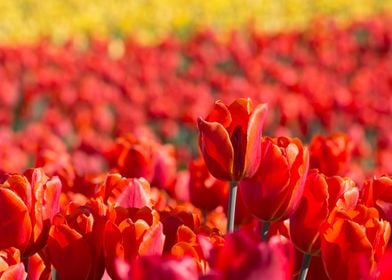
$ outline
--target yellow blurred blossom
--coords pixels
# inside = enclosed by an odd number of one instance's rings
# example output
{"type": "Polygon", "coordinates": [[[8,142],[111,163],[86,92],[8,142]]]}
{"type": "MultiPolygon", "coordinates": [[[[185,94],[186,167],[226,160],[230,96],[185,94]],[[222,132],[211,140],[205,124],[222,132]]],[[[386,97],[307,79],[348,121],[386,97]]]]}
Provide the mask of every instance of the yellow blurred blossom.
{"type": "Polygon", "coordinates": [[[143,42],[152,42],[170,33],[186,36],[193,30],[205,26],[210,26],[223,33],[228,30],[245,26],[252,22],[257,28],[268,31],[273,31],[285,29],[304,28],[315,15],[324,15],[331,16],[340,21],[363,17],[382,12],[388,12],[392,10],[392,0],[363,0],[357,1],[335,0],[212,0],[205,1],[201,0],[127,0],[91,0],[87,1],[73,0],[47,0],[43,1],[33,0],[0,0],[0,41],[29,41],[44,36],[49,36],[56,41],[62,41],[70,37],[82,38],[87,35],[106,36],[117,38],[131,35],[143,42]]]}

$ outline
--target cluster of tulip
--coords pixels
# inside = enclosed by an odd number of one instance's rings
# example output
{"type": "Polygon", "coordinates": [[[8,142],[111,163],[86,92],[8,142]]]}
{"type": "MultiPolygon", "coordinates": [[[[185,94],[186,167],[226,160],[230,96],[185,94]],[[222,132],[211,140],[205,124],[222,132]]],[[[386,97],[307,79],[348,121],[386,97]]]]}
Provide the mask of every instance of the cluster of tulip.
{"type": "Polygon", "coordinates": [[[221,279],[292,279],[391,279],[392,251],[389,247],[392,217],[392,174],[392,134],[387,128],[392,125],[391,84],[392,31],[387,18],[378,18],[340,28],[329,22],[322,22],[307,31],[265,35],[250,31],[247,37],[234,32],[227,43],[219,42],[210,31],[200,32],[187,42],[181,43],[171,37],[156,46],[148,47],[129,41],[111,44],[93,39],[88,50],[80,49],[71,42],[63,46],[56,46],[44,41],[36,45],[0,47],[0,231],[0,279],[221,279]]]}

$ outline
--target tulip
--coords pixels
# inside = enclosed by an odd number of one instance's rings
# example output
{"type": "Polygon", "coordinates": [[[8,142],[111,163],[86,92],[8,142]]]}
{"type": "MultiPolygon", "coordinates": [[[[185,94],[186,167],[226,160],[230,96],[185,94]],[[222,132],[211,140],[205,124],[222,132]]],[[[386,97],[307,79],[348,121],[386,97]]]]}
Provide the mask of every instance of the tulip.
{"type": "Polygon", "coordinates": [[[138,257],[146,255],[158,255],[162,254],[165,238],[162,225],[159,221],[158,215],[155,211],[148,208],[136,209],[135,210],[117,207],[112,212],[105,226],[103,236],[103,244],[106,268],[109,275],[114,279],[122,279],[116,267],[116,262],[125,262],[128,266],[132,266],[132,264],[138,257]]]}
{"type": "Polygon", "coordinates": [[[290,236],[292,241],[299,250],[304,254],[300,277],[301,280],[306,278],[312,256],[318,256],[321,250],[320,229],[325,223],[330,213],[335,206],[340,205],[346,205],[351,206],[356,205],[358,198],[358,190],[352,180],[348,178],[334,177],[327,178],[316,169],[313,169],[309,171],[305,184],[304,193],[297,209],[290,218],[290,236]]]}
{"type": "Polygon", "coordinates": [[[365,207],[362,203],[352,207],[342,207],[336,206],[330,215],[327,222],[323,227],[321,234],[321,254],[327,274],[331,279],[360,279],[366,278],[371,274],[375,267],[376,262],[383,254],[390,237],[391,229],[389,222],[380,220],[377,209],[365,207]]]}
{"type": "Polygon", "coordinates": [[[341,176],[346,175],[345,172],[347,171],[349,163],[351,159],[353,150],[353,144],[347,135],[341,133],[337,133],[324,137],[319,135],[312,138],[309,149],[310,151],[310,168],[317,168],[323,173],[328,176],[341,175],[341,176]]]}
{"type": "Polygon", "coordinates": [[[157,144],[153,141],[145,139],[139,139],[129,133],[116,139],[116,141],[112,148],[109,150],[107,155],[110,166],[117,170],[122,175],[129,178],[137,177],[135,178],[143,177],[150,181],[154,175],[154,166],[156,155],[157,144]]]}
{"type": "Polygon", "coordinates": [[[260,144],[263,124],[266,116],[267,104],[260,104],[253,111],[250,99],[241,98],[234,101],[231,105],[227,106],[221,101],[217,101],[214,107],[206,119],[198,118],[198,127],[200,132],[199,139],[199,145],[208,169],[212,175],[218,179],[228,181],[238,181],[242,178],[254,175],[260,163],[260,144]]]}
{"type": "Polygon", "coordinates": [[[253,176],[260,164],[260,145],[262,130],[267,109],[267,104],[260,104],[252,111],[251,100],[241,98],[234,101],[231,105],[227,106],[221,101],[217,101],[214,107],[205,120],[199,117],[198,119],[199,137],[199,146],[208,169],[213,176],[218,179],[233,182],[230,187],[228,209],[228,221],[227,226],[228,232],[232,232],[234,228],[234,223],[237,186],[235,182],[243,178],[253,176]]]}
{"type": "Polygon", "coordinates": [[[121,280],[131,279],[136,280],[147,280],[151,279],[162,280],[168,279],[179,280],[185,279],[190,280],[199,280],[196,266],[191,257],[184,257],[180,258],[171,256],[142,256],[133,263],[131,269],[130,265],[123,261],[119,260],[116,263],[116,268],[121,280]]]}
{"type": "Polygon", "coordinates": [[[212,279],[292,279],[292,275],[294,260],[294,249],[292,245],[287,239],[283,240],[278,237],[272,239],[267,243],[263,242],[259,243],[257,238],[252,236],[248,233],[241,230],[227,236],[225,243],[218,251],[215,257],[212,261],[212,279]]]}
{"type": "Polygon", "coordinates": [[[327,177],[321,173],[317,169],[313,169],[309,171],[305,184],[303,196],[297,209],[290,218],[290,236],[292,241],[296,247],[306,254],[315,255],[319,255],[321,247],[320,234],[320,228],[326,221],[330,213],[336,205],[351,200],[353,205],[357,204],[358,192],[354,182],[350,179],[336,176],[332,177],[327,177]]]}
{"type": "Polygon", "coordinates": [[[290,217],[298,205],[303,193],[304,185],[308,170],[309,160],[308,150],[303,146],[299,139],[283,137],[277,138],[264,138],[261,143],[261,157],[260,166],[256,173],[253,177],[240,180],[239,187],[245,204],[253,215],[264,221],[280,221],[290,217]]]}
{"type": "Polygon", "coordinates": [[[101,186],[103,200],[110,206],[114,206],[115,207],[120,206],[126,208],[135,208],[152,207],[150,185],[146,179],[142,178],[138,179],[134,178],[126,178],[117,173],[111,173],[107,175],[105,180],[101,186]]]}
{"type": "Polygon", "coordinates": [[[5,215],[0,222],[5,224],[0,227],[0,233],[2,237],[0,240],[0,248],[13,246],[21,249],[23,257],[30,256],[44,247],[48,236],[50,224],[55,214],[59,213],[59,200],[61,188],[61,183],[58,177],[48,178],[41,168],[27,170],[24,175],[7,175],[5,181],[0,187],[0,200],[2,200],[0,204],[3,209],[0,213],[5,215]],[[4,234],[1,233],[4,229],[4,234]]]}
{"type": "Polygon", "coordinates": [[[206,211],[211,211],[219,206],[223,206],[225,201],[227,201],[229,186],[226,181],[219,180],[213,177],[209,172],[202,158],[192,161],[189,165],[189,170],[190,176],[189,180],[190,200],[195,206],[200,208],[206,211]]]}
{"type": "Polygon", "coordinates": [[[391,224],[392,220],[392,176],[384,176],[386,175],[374,178],[365,182],[363,187],[361,191],[361,200],[365,205],[369,207],[373,207],[377,208],[380,214],[381,218],[388,220],[391,224]]]}
{"type": "Polygon", "coordinates": [[[59,279],[100,279],[104,272],[103,235],[106,218],[107,207],[100,201],[90,201],[85,205],[81,206],[74,203],[70,204],[67,210],[67,215],[58,214],[55,218],[53,224],[50,229],[47,245],[48,256],[56,270],[57,275],[59,279]]]}

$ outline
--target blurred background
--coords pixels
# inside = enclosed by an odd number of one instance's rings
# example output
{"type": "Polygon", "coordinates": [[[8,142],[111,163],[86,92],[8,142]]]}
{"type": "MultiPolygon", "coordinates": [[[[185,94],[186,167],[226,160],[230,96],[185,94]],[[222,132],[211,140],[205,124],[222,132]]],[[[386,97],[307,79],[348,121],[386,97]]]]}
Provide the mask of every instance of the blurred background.
{"type": "MultiPolygon", "coordinates": [[[[111,155],[123,146],[134,145],[135,139],[152,138],[160,145],[170,144],[176,168],[183,169],[198,155],[196,118],[206,116],[215,100],[220,99],[229,104],[236,98],[250,97],[255,104],[268,102],[270,108],[263,135],[299,137],[304,143],[331,154],[320,154],[320,162],[342,162],[341,166],[329,174],[350,176],[360,182],[364,177],[392,172],[392,133],[388,128],[392,127],[392,19],[388,16],[392,10],[392,0],[368,0],[354,1],[338,0],[267,0],[212,0],[206,1],[186,0],[138,0],[126,1],[114,0],[66,1],[0,0],[0,172],[23,172],[27,167],[40,166],[52,174],[74,172],[80,178],[118,168],[111,155]],[[328,138],[318,138],[319,133],[328,138]]],[[[68,185],[74,185],[73,179],[69,179],[68,185]]]]}
{"type": "Polygon", "coordinates": [[[256,28],[268,31],[303,28],[315,17],[332,16],[337,20],[344,23],[354,19],[360,19],[375,14],[386,13],[392,10],[392,0],[368,0],[354,1],[336,0],[332,1],[326,0],[281,0],[277,1],[259,0],[212,0],[208,1],[190,0],[186,1],[178,0],[134,0],[130,1],[114,0],[109,1],[103,0],[88,1],[68,0],[49,0],[45,1],[23,0],[15,0],[11,1],[1,0],[0,5],[0,41],[31,41],[43,36],[49,37],[56,42],[61,42],[70,37],[81,39],[91,35],[98,36],[122,37],[130,35],[145,43],[153,42],[170,33],[186,38],[194,30],[207,26],[216,30],[222,35],[229,29],[239,29],[250,24],[254,24],[256,28]]]}

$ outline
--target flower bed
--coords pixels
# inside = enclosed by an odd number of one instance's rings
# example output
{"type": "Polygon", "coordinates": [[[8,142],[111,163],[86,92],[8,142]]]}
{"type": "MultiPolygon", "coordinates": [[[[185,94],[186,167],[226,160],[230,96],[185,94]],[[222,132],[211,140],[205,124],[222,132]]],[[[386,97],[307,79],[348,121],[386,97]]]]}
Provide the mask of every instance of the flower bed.
{"type": "Polygon", "coordinates": [[[392,171],[392,121],[391,20],[387,17],[378,17],[341,27],[330,21],[317,21],[305,31],[280,32],[268,35],[249,28],[245,33],[233,32],[224,43],[210,29],[200,31],[184,42],[170,36],[155,45],[145,46],[130,39],[109,41],[93,39],[83,48],[72,40],[60,46],[44,41],[23,45],[3,45],[0,50],[0,277],[18,279],[48,279],[54,275],[60,279],[99,279],[109,276],[114,279],[204,279],[247,279],[265,277],[276,279],[288,279],[293,277],[308,278],[356,279],[361,278],[388,279],[391,257],[388,245],[390,235],[392,171]]]}

